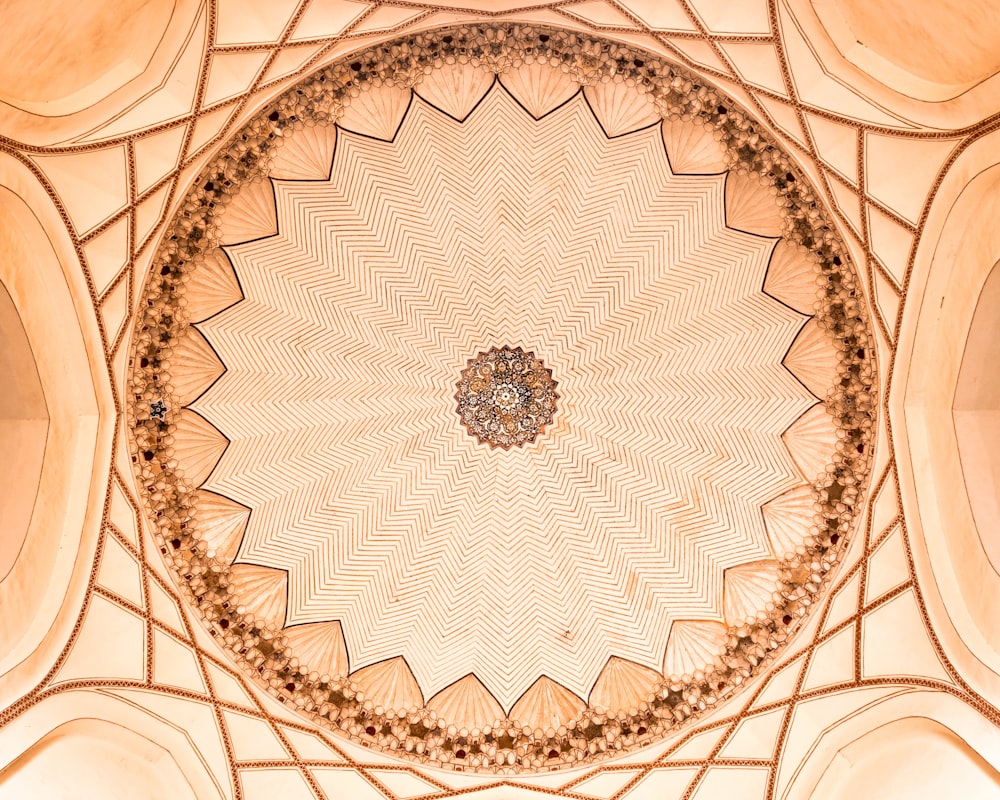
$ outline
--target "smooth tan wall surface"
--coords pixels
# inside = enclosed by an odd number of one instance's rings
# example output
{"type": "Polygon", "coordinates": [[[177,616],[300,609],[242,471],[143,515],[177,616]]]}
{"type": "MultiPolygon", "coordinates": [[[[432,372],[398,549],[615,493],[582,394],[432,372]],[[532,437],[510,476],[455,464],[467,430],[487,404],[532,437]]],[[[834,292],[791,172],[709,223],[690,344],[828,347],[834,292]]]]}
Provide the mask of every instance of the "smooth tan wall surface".
{"type": "Polygon", "coordinates": [[[1000,267],[994,266],[984,286],[972,321],[959,375],[954,404],[954,417],[962,468],[980,539],[994,569],[1000,572],[1000,426],[1000,374],[996,362],[1000,338],[1000,267]]]}
{"type": "Polygon", "coordinates": [[[26,535],[39,482],[48,424],[48,414],[35,360],[18,313],[6,288],[0,283],[0,452],[3,456],[0,460],[0,581],[6,576],[18,555],[26,535]]]}

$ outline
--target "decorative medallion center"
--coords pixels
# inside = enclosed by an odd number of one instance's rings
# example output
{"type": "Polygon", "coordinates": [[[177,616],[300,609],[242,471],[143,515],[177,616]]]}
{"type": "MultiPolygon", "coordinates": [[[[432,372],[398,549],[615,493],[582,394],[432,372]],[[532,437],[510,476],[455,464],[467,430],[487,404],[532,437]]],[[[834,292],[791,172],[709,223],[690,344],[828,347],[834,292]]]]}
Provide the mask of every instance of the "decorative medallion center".
{"type": "Polygon", "coordinates": [[[462,425],[481,443],[505,449],[533,442],[553,418],[559,396],[550,370],[530,351],[505,346],[478,353],[477,357],[469,360],[457,384],[458,390],[455,396],[462,425]]]}

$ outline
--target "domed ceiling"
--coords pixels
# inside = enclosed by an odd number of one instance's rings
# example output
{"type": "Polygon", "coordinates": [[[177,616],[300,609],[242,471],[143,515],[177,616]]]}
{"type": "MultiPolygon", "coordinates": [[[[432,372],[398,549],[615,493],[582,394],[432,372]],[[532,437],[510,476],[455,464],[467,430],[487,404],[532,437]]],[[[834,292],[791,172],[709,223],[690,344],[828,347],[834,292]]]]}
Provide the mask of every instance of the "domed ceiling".
{"type": "MultiPolygon", "coordinates": [[[[971,514],[994,468],[987,448],[954,431],[990,434],[991,381],[979,381],[985,340],[964,333],[991,324],[980,291],[1000,253],[973,225],[992,214],[993,79],[970,68],[948,86],[894,65],[891,38],[855,47],[848,29],[871,29],[872,12],[853,8],[835,26],[828,6],[806,2],[556,2],[527,7],[336,0],[187,0],[144,8],[156,35],[82,64],[72,80],[44,74],[74,10],[45,27],[37,83],[20,77],[0,120],[0,208],[18,224],[0,235],[0,278],[45,417],[13,406],[0,434],[16,444],[32,422],[31,475],[20,476],[0,593],[4,605],[0,789],[100,796],[388,798],[591,798],[840,797],[881,770],[908,793],[993,792],[1000,661],[990,637],[997,609],[983,600],[999,583],[971,514]]],[[[113,19],[95,6],[80,18],[83,31],[113,19]]]]}
{"type": "Polygon", "coordinates": [[[257,115],[202,174],[161,244],[147,287],[133,355],[134,462],[166,550],[204,617],[271,690],[364,743],[472,769],[561,767],[604,753],[598,739],[620,748],[648,743],[733,693],[796,629],[846,542],[865,480],[873,421],[871,348],[847,254],[798,166],[723,94],[650,54],[545,27],[448,28],[350,56],[302,82],[257,115]]]}

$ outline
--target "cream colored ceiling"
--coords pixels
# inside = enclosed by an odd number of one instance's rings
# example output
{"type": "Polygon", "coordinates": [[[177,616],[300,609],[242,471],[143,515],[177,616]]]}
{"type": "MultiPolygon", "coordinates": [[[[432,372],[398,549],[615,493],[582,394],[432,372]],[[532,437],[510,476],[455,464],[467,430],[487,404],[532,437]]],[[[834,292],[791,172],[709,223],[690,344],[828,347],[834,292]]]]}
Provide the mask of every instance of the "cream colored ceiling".
{"type": "MultiPolygon", "coordinates": [[[[54,770],[80,769],[93,796],[143,796],[140,765],[157,764],[174,797],[476,797],[835,797],[852,790],[850,778],[827,768],[860,751],[885,754],[872,775],[921,768],[872,732],[889,724],[915,756],[934,748],[971,792],[997,791],[1000,658],[995,637],[997,576],[983,550],[961,469],[990,468],[989,455],[963,456],[950,418],[964,345],[986,277],[999,256],[993,238],[996,84],[987,62],[963,61],[958,95],[924,86],[884,42],[879,55],[892,69],[841,52],[843,36],[828,28],[830,9],[799,2],[569,2],[523,7],[490,5],[490,14],[597,32],[667,55],[710,77],[768,123],[821,188],[859,265],[878,333],[883,403],[870,508],[824,605],[768,675],[678,737],[623,759],[573,772],[494,780],[396,762],[330,737],[258,690],[235,668],[180,600],[140,516],[121,426],[128,334],[153,244],[185,188],[223,137],[297,75],[376,40],[485,15],[462,4],[363,3],[347,1],[149,4],[147,34],[121,63],[100,48],[88,62],[75,50],[74,74],[93,78],[67,83],[61,63],[43,60],[32,83],[21,77],[1,81],[0,174],[7,225],[0,273],[32,348],[51,420],[34,512],[19,556],[0,589],[5,614],[0,741],[0,784],[16,794],[54,770]],[[58,748],[62,736],[74,738],[73,756],[58,748]],[[101,761],[121,766],[98,772],[84,766],[101,761]]],[[[58,11],[18,10],[23,25],[2,37],[6,64],[36,37],[69,36],[58,11]]],[[[91,12],[88,24],[113,28],[117,6],[91,12]]],[[[3,495],[10,508],[35,501],[30,492],[3,495]]],[[[844,15],[846,27],[861,30],[856,16],[844,15]]]]}

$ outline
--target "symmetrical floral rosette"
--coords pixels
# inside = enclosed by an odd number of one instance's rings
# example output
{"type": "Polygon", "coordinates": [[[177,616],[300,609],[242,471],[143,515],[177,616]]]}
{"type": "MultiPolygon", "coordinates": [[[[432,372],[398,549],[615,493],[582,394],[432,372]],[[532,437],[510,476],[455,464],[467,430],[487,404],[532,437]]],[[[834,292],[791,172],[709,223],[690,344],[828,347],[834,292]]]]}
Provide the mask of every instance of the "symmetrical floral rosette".
{"type": "Polygon", "coordinates": [[[505,449],[533,442],[552,420],[558,398],[556,391],[557,382],[552,379],[551,371],[530,351],[504,346],[481,353],[469,362],[461,377],[455,398],[458,402],[458,411],[463,425],[481,443],[505,449]]]}
{"type": "MultiPolygon", "coordinates": [[[[719,90],[664,59],[615,43],[528,24],[458,28],[416,35],[348,57],[306,78],[249,121],[224,147],[189,192],[162,240],[147,283],[133,341],[128,416],[136,478],[159,543],[185,595],[219,641],[273,694],[317,721],[367,746],[460,769],[491,771],[552,769],[601,758],[658,740],[725,699],[770,662],[818,600],[851,535],[868,476],[874,421],[874,354],[860,286],[839,236],[802,172],[767,133],[719,90]],[[427,76],[457,63],[501,78],[512,94],[529,70],[548,66],[564,77],[519,100],[536,117],[545,112],[544,103],[563,102],[582,85],[608,136],[621,134],[612,106],[641,95],[651,124],[660,123],[675,172],[728,172],[726,213],[730,226],[743,219],[751,230],[755,208],[743,198],[765,197],[778,208],[777,227],[763,234],[779,238],[766,288],[813,317],[789,358],[803,362],[798,376],[823,402],[795,435],[812,442],[809,425],[835,427],[824,469],[815,482],[764,506],[776,552],[772,593],[753,618],[675,622],[662,674],[612,658],[586,702],[544,677],[505,715],[448,718],[486,692],[472,675],[425,702],[401,659],[351,673],[337,620],[309,633],[284,626],[284,577],[249,565],[234,564],[248,509],[200,488],[227,446],[225,438],[187,407],[223,370],[195,325],[240,300],[240,287],[223,252],[220,222],[223,212],[264,185],[280,152],[300,137],[324,158],[325,134],[374,87],[392,87],[404,93],[431,83],[427,76]],[[811,285],[782,286],[780,264],[794,258],[811,266],[811,285]],[[811,370],[810,352],[825,348],[832,354],[833,372],[828,377],[811,370]],[[388,685],[395,702],[381,702],[388,685]]],[[[514,384],[493,404],[508,415],[485,415],[515,431],[470,427],[468,393],[477,368],[472,358],[458,385],[459,414],[472,435],[502,449],[533,441],[552,420],[558,397],[552,375],[531,352],[517,351],[533,386],[523,398],[514,384]],[[537,406],[526,423],[506,413],[524,399],[537,406]]],[[[467,108],[443,109],[459,120],[467,108]]],[[[758,574],[744,577],[751,592],[758,574]]],[[[741,587],[734,570],[733,594],[741,587]]]]}

